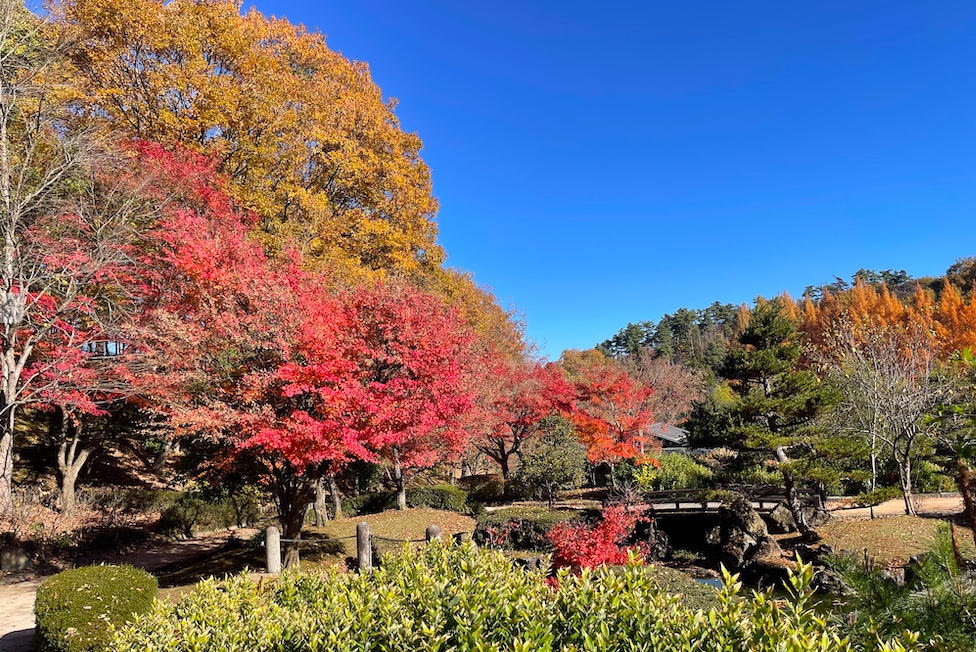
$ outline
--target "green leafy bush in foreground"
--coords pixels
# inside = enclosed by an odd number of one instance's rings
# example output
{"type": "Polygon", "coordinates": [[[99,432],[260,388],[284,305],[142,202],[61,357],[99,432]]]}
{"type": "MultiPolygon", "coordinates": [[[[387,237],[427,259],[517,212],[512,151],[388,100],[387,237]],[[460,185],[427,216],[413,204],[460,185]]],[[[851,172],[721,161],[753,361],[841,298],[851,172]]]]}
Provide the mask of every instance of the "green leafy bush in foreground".
{"type": "MultiPolygon", "coordinates": [[[[812,567],[804,566],[792,579],[796,600],[784,606],[762,593],[750,601],[735,598],[740,585],[731,577],[719,597],[721,607],[707,612],[689,610],[681,597],[662,593],[636,558],[624,570],[583,571],[578,577],[564,572],[558,576],[558,589],[550,588],[542,574],[517,570],[501,553],[435,544],[386,556],[383,567],[361,575],[330,571],[324,574],[286,574],[277,581],[258,584],[241,575],[225,583],[206,582],[176,605],[156,604],[152,611],[118,633],[112,647],[121,652],[219,650],[223,652],[247,651],[480,650],[544,651],[548,650],[743,651],[847,651],[857,649],[833,626],[807,608],[812,567]]],[[[901,641],[876,647],[889,652],[916,649],[910,635],[901,641]]]]}
{"type": "Polygon", "coordinates": [[[144,571],[130,566],[91,566],[64,571],[44,581],[38,589],[35,602],[36,626],[35,640],[37,649],[42,652],[84,652],[105,650],[111,638],[110,628],[125,623],[135,615],[149,610],[158,592],[157,580],[144,571]]]}

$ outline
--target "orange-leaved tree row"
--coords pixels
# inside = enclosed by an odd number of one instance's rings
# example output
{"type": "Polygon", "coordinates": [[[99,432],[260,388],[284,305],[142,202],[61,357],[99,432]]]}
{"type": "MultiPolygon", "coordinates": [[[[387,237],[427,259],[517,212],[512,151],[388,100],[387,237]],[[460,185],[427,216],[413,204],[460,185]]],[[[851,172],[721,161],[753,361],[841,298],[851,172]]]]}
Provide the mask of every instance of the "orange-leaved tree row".
{"type": "Polygon", "coordinates": [[[259,215],[265,244],[280,250],[287,244],[297,247],[304,256],[327,266],[332,276],[361,278],[381,269],[411,273],[440,265],[443,258],[433,220],[438,205],[432,196],[429,171],[420,156],[421,139],[400,129],[392,100],[385,100],[365,64],[353,62],[327,47],[324,36],[282,19],[265,16],[253,9],[241,14],[240,3],[230,0],[199,1],[189,0],[58,0],[49,6],[56,21],[73,32],[78,45],[73,54],[76,114],[133,137],[180,145],[211,157],[228,180],[227,190],[236,200],[259,215]]]}
{"type": "Polygon", "coordinates": [[[954,353],[976,345],[976,305],[971,297],[967,302],[954,285],[944,280],[937,301],[930,291],[918,285],[913,296],[903,302],[884,286],[875,287],[858,280],[852,289],[834,295],[826,292],[818,304],[806,298],[803,306],[801,326],[811,344],[811,357],[833,372],[835,383],[843,389],[844,401],[840,407],[844,416],[842,429],[863,439],[870,451],[872,489],[878,476],[877,461],[882,451],[887,450],[898,473],[907,513],[914,513],[913,492],[913,466],[927,437],[939,436],[943,423],[926,418],[950,397],[954,382],[952,369],[946,364],[954,353]]]}
{"type": "Polygon", "coordinates": [[[937,300],[932,292],[919,285],[909,300],[902,301],[883,284],[878,288],[857,278],[854,288],[835,294],[826,291],[818,303],[806,297],[801,308],[801,329],[809,342],[815,346],[822,346],[827,343],[835,324],[842,322],[853,332],[867,335],[877,329],[917,330],[928,337],[941,359],[946,360],[956,352],[976,346],[976,299],[972,296],[966,301],[954,284],[943,281],[937,300]]]}
{"type": "Polygon", "coordinates": [[[608,464],[611,471],[611,484],[617,486],[616,467],[623,460],[651,458],[661,445],[647,435],[647,429],[654,419],[652,408],[654,389],[638,380],[629,373],[625,365],[604,356],[601,352],[594,349],[589,351],[565,351],[559,361],[575,385],[577,392],[577,405],[571,416],[580,440],[586,447],[590,462],[608,464]]]}

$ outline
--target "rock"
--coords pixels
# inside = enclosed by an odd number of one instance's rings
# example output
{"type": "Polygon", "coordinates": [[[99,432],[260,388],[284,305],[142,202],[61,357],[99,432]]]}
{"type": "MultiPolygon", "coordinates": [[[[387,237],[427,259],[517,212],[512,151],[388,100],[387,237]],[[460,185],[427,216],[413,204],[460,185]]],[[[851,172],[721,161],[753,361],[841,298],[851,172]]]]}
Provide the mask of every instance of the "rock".
{"type": "MultiPolygon", "coordinates": [[[[720,560],[730,571],[737,572],[762,557],[778,554],[779,548],[775,541],[770,538],[765,522],[746,499],[738,496],[722,507],[719,514],[718,543],[720,560]]],[[[709,533],[709,539],[713,541],[716,537],[714,531],[709,533]]]]}
{"type": "Polygon", "coordinates": [[[770,524],[770,531],[780,534],[790,533],[796,531],[796,523],[791,513],[784,503],[780,503],[768,514],[767,518],[770,524]]]}
{"type": "Polygon", "coordinates": [[[835,595],[845,595],[851,592],[850,588],[836,572],[824,567],[816,568],[812,583],[812,587],[816,592],[835,595]]]}
{"type": "Polygon", "coordinates": [[[513,563],[517,566],[527,571],[544,570],[548,569],[548,562],[543,557],[535,556],[520,558],[513,558],[513,563]]]}
{"type": "Polygon", "coordinates": [[[759,590],[769,587],[779,587],[784,585],[788,578],[789,568],[779,563],[773,563],[766,561],[756,561],[742,570],[741,575],[742,580],[748,584],[754,586],[759,590]]]}
{"type": "MultiPolygon", "coordinates": [[[[791,533],[797,531],[796,521],[785,502],[779,504],[768,514],[767,518],[770,524],[770,531],[779,534],[791,533]]],[[[802,508],[803,514],[809,526],[813,528],[819,527],[823,525],[828,521],[830,517],[829,513],[825,510],[810,506],[802,508]]]]}
{"type": "Polygon", "coordinates": [[[886,577],[892,580],[896,584],[900,586],[904,586],[907,578],[906,568],[902,567],[894,567],[883,570],[883,573],[886,577]]]}
{"type": "Polygon", "coordinates": [[[759,542],[755,554],[755,558],[772,558],[777,559],[782,557],[782,550],[778,543],[775,539],[769,537],[759,542]]]}
{"type": "Polygon", "coordinates": [[[716,526],[708,531],[705,536],[705,541],[708,545],[715,546],[719,546],[721,543],[721,530],[720,526],[716,526]]]}
{"type": "Polygon", "coordinates": [[[33,567],[32,561],[23,548],[17,547],[5,548],[0,554],[0,569],[4,572],[14,572],[26,570],[33,567]]]}

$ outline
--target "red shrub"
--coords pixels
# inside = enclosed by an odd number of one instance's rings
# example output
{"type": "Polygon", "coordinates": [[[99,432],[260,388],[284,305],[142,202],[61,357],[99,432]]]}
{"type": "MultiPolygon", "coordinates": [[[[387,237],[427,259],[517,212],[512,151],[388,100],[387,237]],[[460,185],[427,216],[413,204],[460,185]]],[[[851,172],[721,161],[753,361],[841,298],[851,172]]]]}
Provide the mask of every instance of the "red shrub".
{"type": "Polygon", "coordinates": [[[601,522],[592,528],[586,526],[563,523],[558,524],[549,532],[549,538],[555,550],[552,564],[555,569],[569,567],[577,571],[583,568],[589,568],[605,565],[622,565],[628,563],[628,549],[635,548],[643,553],[643,546],[624,546],[623,543],[632,532],[637,524],[645,519],[636,514],[628,512],[622,507],[610,507],[603,511],[601,522]]]}

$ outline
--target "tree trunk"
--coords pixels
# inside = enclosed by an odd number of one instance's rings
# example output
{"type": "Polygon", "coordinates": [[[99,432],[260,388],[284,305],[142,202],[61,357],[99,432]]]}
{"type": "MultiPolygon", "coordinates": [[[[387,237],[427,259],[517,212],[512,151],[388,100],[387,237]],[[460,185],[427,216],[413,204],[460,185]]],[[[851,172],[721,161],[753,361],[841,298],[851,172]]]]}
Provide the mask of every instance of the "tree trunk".
{"type": "Polygon", "coordinates": [[[398,510],[403,511],[407,509],[405,481],[405,474],[400,459],[399,453],[395,447],[393,453],[394,457],[393,478],[395,484],[397,495],[397,506],[398,510]]]}
{"type": "Polygon", "coordinates": [[[82,425],[81,421],[74,422],[67,411],[60,408],[61,418],[59,437],[61,441],[57,456],[57,467],[61,477],[61,485],[60,508],[63,513],[68,514],[72,513],[76,505],[76,482],[80,471],[92,452],[90,448],[78,448],[82,435],[82,425]]]}
{"type": "Polygon", "coordinates": [[[13,429],[3,428],[3,432],[0,435],[0,514],[6,514],[12,509],[12,479],[14,467],[13,458],[13,429]]]}
{"type": "Polygon", "coordinates": [[[342,497],[338,488],[336,479],[334,474],[329,474],[327,477],[329,488],[333,503],[333,518],[338,519],[343,518],[342,505],[342,497]]]}
{"type": "Polygon", "coordinates": [[[784,487],[787,506],[793,517],[798,530],[802,536],[808,537],[813,533],[813,529],[809,525],[806,520],[796,489],[795,479],[791,471],[782,468],[783,465],[788,464],[790,460],[786,452],[784,447],[777,447],[775,451],[776,457],[780,464],[784,482],[784,487]]]}
{"type": "Polygon", "coordinates": [[[317,479],[315,487],[315,500],[314,505],[315,523],[316,527],[323,527],[327,525],[329,520],[326,500],[327,486],[327,479],[323,476],[317,479]]]}
{"type": "Polygon", "coordinates": [[[172,439],[167,437],[159,451],[157,452],[152,461],[151,468],[151,472],[156,476],[161,478],[163,476],[165,469],[165,465],[169,458],[174,448],[174,444],[172,439]]]}
{"type": "Polygon", "coordinates": [[[282,526],[283,560],[284,567],[288,568],[296,566],[300,562],[299,549],[299,541],[306,511],[314,495],[314,488],[308,479],[296,477],[283,482],[279,489],[279,517],[282,526]]]}
{"type": "MultiPolygon", "coordinates": [[[[7,404],[7,396],[10,396],[10,388],[13,384],[10,377],[4,377],[3,384],[4,396],[0,396],[1,407],[4,411],[0,421],[0,514],[6,514],[12,510],[13,504],[12,488],[13,490],[14,454],[15,407],[7,404]]],[[[8,370],[8,365],[4,363],[4,375],[12,374],[8,370]]]]}
{"type": "Polygon", "coordinates": [[[903,494],[906,515],[916,515],[911,474],[911,459],[910,454],[907,449],[904,457],[900,460],[896,449],[894,453],[895,462],[898,469],[900,482],[903,494]]]}
{"type": "Polygon", "coordinates": [[[964,512],[970,527],[974,541],[976,543],[976,475],[962,458],[957,458],[956,462],[957,470],[956,481],[963,499],[964,507],[964,512]]]}
{"type": "Polygon", "coordinates": [[[60,506],[62,513],[68,514],[72,513],[76,505],[76,483],[78,475],[91,453],[91,449],[87,448],[78,449],[79,438],[77,434],[72,440],[69,448],[67,440],[62,441],[60,445],[57,459],[58,469],[61,476],[61,493],[60,506]]]}

